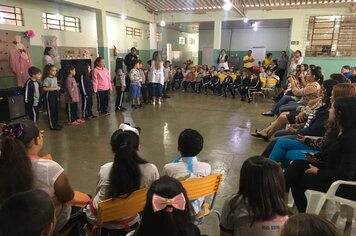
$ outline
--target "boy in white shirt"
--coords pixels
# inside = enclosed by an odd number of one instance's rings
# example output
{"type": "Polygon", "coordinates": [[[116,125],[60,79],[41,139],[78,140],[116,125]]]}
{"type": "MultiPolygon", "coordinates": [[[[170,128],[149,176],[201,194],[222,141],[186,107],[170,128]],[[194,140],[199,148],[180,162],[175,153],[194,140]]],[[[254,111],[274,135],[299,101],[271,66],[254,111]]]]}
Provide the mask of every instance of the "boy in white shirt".
{"type": "MultiPolygon", "coordinates": [[[[204,141],[202,135],[198,131],[191,129],[185,129],[180,135],[178,141],[178,149],[181,155],[173,161],[173,163],[166,164],[163,169],[162,175],[166,175],[175,178],[179,180],[184,180],[192,178],[199,178],[207,176],[211,174],[211,167],[209,163],[200,162],[197,156],[203,148],[204,141]]],[[[199,212],[204,201],[204,197],[196,200],[192,203],[195,213],[199,213],[199,212]]]]}

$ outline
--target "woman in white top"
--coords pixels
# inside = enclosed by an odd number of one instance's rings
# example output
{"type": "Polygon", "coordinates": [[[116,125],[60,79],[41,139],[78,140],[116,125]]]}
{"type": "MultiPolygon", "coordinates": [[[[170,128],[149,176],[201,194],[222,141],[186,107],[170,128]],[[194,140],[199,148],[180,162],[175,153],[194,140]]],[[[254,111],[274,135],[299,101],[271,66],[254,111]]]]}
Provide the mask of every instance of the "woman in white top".
{"type": "MultiPolygon", "coordinates": [[[[96,195],[87,207],[87,219],[91,226],[96,225],[96,212],[98,208],[98,203],[106,199],[118,197],[128,197],[135,191],[141,188],[148,187],[156,180],[160,177],[156,166],[139,157],[137,152],[139,147],[139,130],[126,124],[121,124],[118,130],[113,133],[111,139],[111,145],[113,153],[115,154],[114,161],[104,164],[100,169],[98,176],[99,178],[96,191],[96,195]]],[[[124,235],[137,227],[140,220],[139,214],[135,214],[113,222],[104,224],[103,228],[104,234],[110,230],[114,230],[120,235],[124,235]]]]}
{"type": "Polygon", "coordinates": [[[222,68],[222,66],[225,70],[229,70],[228,63],[228,55],[226,53],[225,49],[222,49],[220,53],[217,61],[218,65],[218,69],[222,68]]]}
{"type": "Polygon", "coordinates": [[[54,65],[54,61],[50,54],[52,53],[52,47],[46,47],[44,51],[43,62],[43,68],[47,65],[49,64],[54,65]]]}
{"type": "Polygon", "coordinates": [[[48,194],[52,199],[56,210],[56,215],[57,223],[55,232],[59,232],[65,226],[72,214],[81,212],[76,212],[66,203],[74,198],[74,192],[65,173],[63,168],[59,164],[54,161],[41,158],[38,155],[43,146],[43,136],[33,121],[27,120],[22,120],[4,126],[2,136],[2,144],[0,160],[0,196],[1,201],[15,193],[25,191],[33,188],[42,190],[48,194]]]}
{"type": "Polygon", "coordinates": [[[158,51],[155,51],[152,58],[150,71],[148,77],[149,84],[150,88],[150,95],[152,100],[152,104],[155,105],[157,101],[157,104],[161,104],[162,93],[162,89],[164,84],[164,78],[163,63],[161,59],[161,57],[158,51]]]}
{"type": "Polygon", "coordinates": [[[297,65],[301,65],[302,64],[304,59],[300,50],[296,50],[292,58],[291,59],[290,64],[290,68],[293,72],[294,70],[295,72],[297,65]]]}

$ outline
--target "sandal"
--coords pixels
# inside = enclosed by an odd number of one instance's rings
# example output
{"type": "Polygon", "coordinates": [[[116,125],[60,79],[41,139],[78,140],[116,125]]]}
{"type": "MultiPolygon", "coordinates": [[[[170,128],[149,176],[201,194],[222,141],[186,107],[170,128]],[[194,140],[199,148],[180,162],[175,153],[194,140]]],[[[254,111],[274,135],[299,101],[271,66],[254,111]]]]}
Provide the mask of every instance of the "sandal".
{"type": "Polygon", "coordinates": [[[259,133],[259,132],[256,128],[255,133],[253,133],[250,135],[257,138],[261,138],[265,140],[266,141],[270,140],[269,139],[269,137],[267,136],[265,136],[259,133]]]}
{"type": "Polygon", "coordinates": [[[272,117],[276,115],[271,112],[264,112],[262,113],[261,114],[261,115],[266,116],[271,116],[272,117]]]}

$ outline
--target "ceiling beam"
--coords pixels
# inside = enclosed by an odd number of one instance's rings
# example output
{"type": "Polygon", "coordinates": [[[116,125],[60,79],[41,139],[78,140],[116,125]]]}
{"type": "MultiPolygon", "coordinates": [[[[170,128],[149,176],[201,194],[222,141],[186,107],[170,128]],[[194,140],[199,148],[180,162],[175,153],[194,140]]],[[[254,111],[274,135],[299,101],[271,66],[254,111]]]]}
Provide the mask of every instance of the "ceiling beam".
{"type": "Polygon", "coordinates": [[[240,16],[244,17],[245,16],[244,9],[240,0],[231,0],[232,6],[237,12],[240,16]]]}

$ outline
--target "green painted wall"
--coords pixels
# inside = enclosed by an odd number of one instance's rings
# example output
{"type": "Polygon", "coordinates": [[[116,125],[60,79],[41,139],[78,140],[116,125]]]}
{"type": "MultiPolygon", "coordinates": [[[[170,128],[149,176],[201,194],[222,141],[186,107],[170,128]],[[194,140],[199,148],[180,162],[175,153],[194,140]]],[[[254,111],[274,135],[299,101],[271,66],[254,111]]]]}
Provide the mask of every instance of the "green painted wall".
{"type": "Polygon", "coordinates": [[[326,79],[329,79],[330,74],[335,73],[340,73],[342,66],[345,65],[356,66],[356,57],[327,57],[329,58],[323,57],[324,58],[318,57],[305,57],[303,63],[310,64],[314,64],[318,66],[321,66],[326,79]]]}

